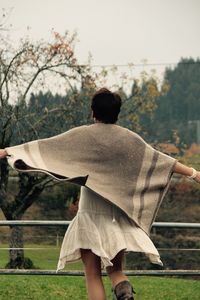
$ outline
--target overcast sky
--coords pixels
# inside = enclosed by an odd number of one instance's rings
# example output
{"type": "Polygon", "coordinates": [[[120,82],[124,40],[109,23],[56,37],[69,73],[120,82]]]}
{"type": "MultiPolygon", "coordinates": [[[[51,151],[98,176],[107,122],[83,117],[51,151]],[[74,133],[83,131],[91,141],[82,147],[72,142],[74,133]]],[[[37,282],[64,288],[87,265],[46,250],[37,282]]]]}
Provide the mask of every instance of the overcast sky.
{"type": "Polygon", "coordinates": [[[79,41],[77,45],[76,50],[80,63],[84,63],[87,59],[89,51],[93,57],[93,64],[117,64],[140,63],[145,59],[150,63],[163,63],[178,62],[181,57],[191,57],[195,58],[200,57],[200,0],[55,0],[0,0],[1,8],[12,9],[8,22],[14,26],[10,33],[14,41],[27,34],[27,27],[30,27],[30,34],[33,39],[44,38],[49,40],[52,27],[56,31],[62,33],[66,30],[72,31],[77,30],[79,41]]]}

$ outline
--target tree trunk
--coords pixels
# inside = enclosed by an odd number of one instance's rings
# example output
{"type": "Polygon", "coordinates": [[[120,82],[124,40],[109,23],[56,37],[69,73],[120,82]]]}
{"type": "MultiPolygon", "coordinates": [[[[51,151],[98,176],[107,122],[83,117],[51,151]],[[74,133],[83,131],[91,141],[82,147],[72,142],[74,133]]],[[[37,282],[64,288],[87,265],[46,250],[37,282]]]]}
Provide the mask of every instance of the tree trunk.
{"type": "Polygon", "coordinates": [[[11,227],[10,242],[10,247],[9,254],[10,260],[8,264],[8,267],[12,269],[20,268],[24,268],[24,252],[23,245],[24,247],[23,236],[23,227],[19,226],[13,226],[11,227]]]}

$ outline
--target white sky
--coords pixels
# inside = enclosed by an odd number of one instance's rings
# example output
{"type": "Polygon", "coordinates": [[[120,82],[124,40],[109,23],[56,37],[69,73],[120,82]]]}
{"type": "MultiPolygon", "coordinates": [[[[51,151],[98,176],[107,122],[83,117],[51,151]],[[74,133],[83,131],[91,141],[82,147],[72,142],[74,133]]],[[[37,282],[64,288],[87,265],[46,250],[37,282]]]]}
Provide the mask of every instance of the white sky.
{"type": "Polygon", "coordinates": [[[7,23],[12,24],[13,28],[10,32],[10,36],[14,41],[27,34],[27,27],[30,26],[30,36],[35,39],[42,38],[49,39],[52,27],[56,31],[62,33],[66,30],[72,31],[77,30],[79,41],[76,48],[76,52],[80,63],[86,62],[89,51],[92,55],[93,59],[93,64],[115,64],[140,63],[145,59],[150,63],[163,63],[178,62],[181,57],[191,57],[195,58],[200,57],[200,0],[56,0],[0,0],[0,7],[6,9],[13,8],[7,23]]]}

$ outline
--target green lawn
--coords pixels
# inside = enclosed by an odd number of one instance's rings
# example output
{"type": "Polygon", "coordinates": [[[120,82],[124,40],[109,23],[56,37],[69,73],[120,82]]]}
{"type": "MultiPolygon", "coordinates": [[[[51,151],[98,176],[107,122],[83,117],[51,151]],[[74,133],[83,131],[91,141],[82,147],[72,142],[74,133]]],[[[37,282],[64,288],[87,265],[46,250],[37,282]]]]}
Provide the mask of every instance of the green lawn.
{"type": "MultiPolygon", "coordinates": [[[[65,299],[74,300],[87,300],[84,278],[80,277],[38,276],[32,276],[0,275],[0,300],[23,300],[27,299],[38,300],[61,300],[65,299]]],[[[137,292],[135,299],[138,300],[192,300],[200,300],[200,281],[168,278],[150,277],[130,277],[131,282],[133,283],[137,292]]],[[[109,280],[105,276],[104,281],[108,300],[112,300],[111,291],[111,286],[109,280]]]]}
{"type": "MultiPolygon", "coordinates": [[[[46,300],[62,300],[66,299],[73,300],[82,300],[87,299],[85,285],[84,277],[60,276],[39,276],[33,275],[29,276],[19,275],[0,275],[0,300],[46,300]]],[[[173,278],[159,277],[140,277],[133,276],[129,279],[134,285],[137,293],[135,297],[136,300],[200,300],[200,281],[196,280],[189,280],[173,278]]],[[[27,250],[24,255],[31,258],[36,266],[41,269],[56,269],[57,262],[59,255],[59,249],[54,246],[44,246],[45,250],[27,250]]],[[[0,249],[0,268],[3,268],[8,261],[8,250],[4,250],[0,249]]],[[[112,299],[111,294],[111,284],[107,277],[103,278],[105,284],[107,296],[107,300],[112,299]]],[[[78,270],[82,269],[82,264],[79,262],[67,265],[66,270],[78,270]]],[[[26,245],[26,247],[36,247],[36,245],[26,245]]],[[[6,247],[5,245],[1,245],[1,248],[6,247]]],[[[39,247],[44,247],[40,245],[39,247]]]]}
{"type": "MultiPolygon", "coordinates": [[[[60,248],[55,246],[28,244],[30,245],[25,245],[26,248],[44,248],[46,249],[30,250],[26,250],[25,253],[25,257],[29,257],[33,262],[36,267],[40,269],[56,269],[59,256],[60,248]]],[[[4,268],[6,264],[8,261],[8,250],[2,250],[1,248],[6,248],[9,246],[7,245],[1,245],[0,247],[0,268],[4,268]]],[[[73,270],[82,269],[82,266],[81,262],[67,264],[65,269],[68,270],[73,270]]]]}

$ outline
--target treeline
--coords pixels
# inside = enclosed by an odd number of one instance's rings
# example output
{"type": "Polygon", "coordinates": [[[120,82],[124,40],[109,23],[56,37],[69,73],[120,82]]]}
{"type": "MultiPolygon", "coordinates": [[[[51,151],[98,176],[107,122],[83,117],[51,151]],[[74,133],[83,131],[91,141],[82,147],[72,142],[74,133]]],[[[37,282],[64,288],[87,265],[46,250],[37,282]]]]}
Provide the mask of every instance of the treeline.
{"type": "MultiPolygon", "coordinates": [[[[137,85],[137,81],[133,82],[131,94],[127,94],[123,91],[119,91],[125,100],[119,121],[122,126],[126,126],[139,132],[148,142],[174,142],[174,132],[179,136],[182,143],[188,146],[197,142],[197,121],[200,120],[200,59],[184,58],[173,68],[167,68],[165,72],[163,85],[168,92],[161,92],[155,97],[155,101],[151,106],[148,112],[147,108],[142,114],[142,109],[137,111],[138,93],[140,96],[140,101],[147,101],[142,95],[148,87],[150,81],[141,86],[137,85]],[[137,113],[133,117],[130,112],[136,109],[137,113]],[[127,106],[127,99],[131,96],[132,100],[127,106]],[[138,113],[138,119],[135,118],[138,113]]],[[[41,136],[52,135],[68,129],[70,127],[68,123],[73,114],[74,115],[73,122],[73,126],[76,118],[76,124],[79,125],[92,121],[88,115],[90,112],[90,101],[82,99],[85,95],[77,92],[76,99],[76,103],[71,112],[66,112],[67,123],[61,118],[57,118],[57,115],[52,115],[46,120],[42,129],[41,136]]],[[[30,112],[37,112],[38,115],[42,115],[45,111],[48,115],[48,110],[61,106],[66,107],[68,100],[72,94],[67,94],[63,96],[57,94],[53,96],[51,92],[44,93],[40,92],[37,94],[31,94],[28,106],[30,112]]],[[[155,90],[159,90],[157,83],[151,79],[155,90]]]]}
{"type": "Polygon", "coordinates": [[[164,76],[164,80],[168,86],[168,90],[166,94],[157,98],[157,106],[153,118],[143,118],[143,124],[149,136],[151,136],[151,140],[162,142],[168,141],[173,142],[173,135],[175,130],[180,138],[183,144],[190,145],[197,142],[200,137],[197,137],[198,133],[198,120],[200,120],[200,59],[184,58],[173,68],[167,68],[164,76]]]}

